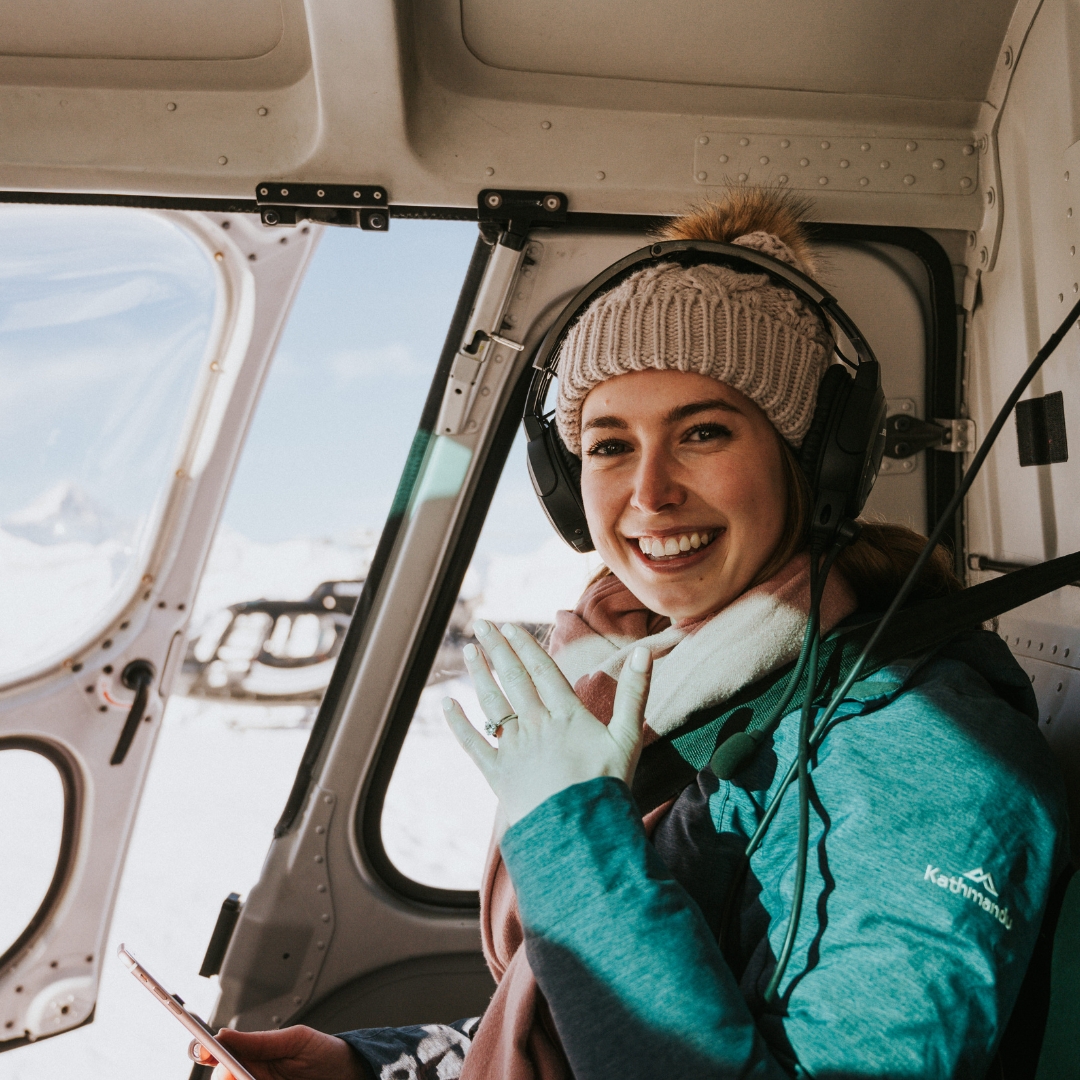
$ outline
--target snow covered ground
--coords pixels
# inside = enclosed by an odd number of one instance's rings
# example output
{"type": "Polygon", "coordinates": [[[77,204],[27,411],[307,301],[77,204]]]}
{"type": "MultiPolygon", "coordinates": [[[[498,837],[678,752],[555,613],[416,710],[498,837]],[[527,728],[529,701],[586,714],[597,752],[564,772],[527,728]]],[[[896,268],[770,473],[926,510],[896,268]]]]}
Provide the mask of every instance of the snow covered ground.
{"type": "MultiPolygon", "coordinates": [[[[121,940],[198,1013],[211,1013],[218,983],[196,975],[221,902],[232,891],[245,896],[255,882],[306,742],[314,710],[308,706],[264,706],[173,697],[168,705],[133,836],[114,914],[94,1024],[56,1038],[0,1054],[0,1080],[182,1080],[189,1075],[185,1034],[113,958],[121,940]]],[[[450,888],[476,888],[482,870],[495,804],[488,786],[446,729],[438,703],[447,693],[459,699],[475,722],[481,716],[467,679],[454,679],[425,688],[387,794],[382,821],[386,850],[400,870],[419,881],[450,888]]],[[[193,629],[223,605],[264,596],[284,599],[306,597],[320,581],[364,576],[375,540],[365,533],[346,543],[305,539],[260,545],[224,528],[217,538],[193,613],[193,629]]],[[[548,532],[531,553],[500,554],[480,545],[464,591],[475,600],[474,615],[501,621],[549,622],[558,607],[573,606],[596,561],[580,558],[548,532]]],[[[36,834],[28,824],[19,850],[0,848],[8,866],[29,865],[28,845],[48,850],[49,794],[41,792],[41,806],[27,804],[23,819],[41,824],[36,834]]]]}

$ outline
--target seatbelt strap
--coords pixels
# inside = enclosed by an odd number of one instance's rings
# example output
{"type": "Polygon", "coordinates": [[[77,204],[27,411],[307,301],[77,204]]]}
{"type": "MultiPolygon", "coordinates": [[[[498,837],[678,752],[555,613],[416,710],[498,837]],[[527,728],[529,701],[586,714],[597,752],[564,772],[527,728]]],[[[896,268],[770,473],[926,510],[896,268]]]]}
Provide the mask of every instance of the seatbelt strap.
{"type": "MultiPolygon", "coordinates": [[[[975,629],[988,620],[1080,579],[1080,551],[984,582],[947,597],[924,601],[901,610],[888,625],[862,670],[863,678],[902,658],[925,655],[962,632],[975,629]]],[[[724,703],[718,715],[714,706],[691,715],[679,729],[644,748],[632,789],[643,814],[683,791],[708,764],[721,741],[763,722],[784,694],[792,663],[750,686],[724,703]]],[[[879,621],[875,619],[832,631],[819,647],[819,688],[814,701],[826,701],[849,674],[879,621]]],[[[792,700],[799,703],[805,694],[808,674],[804,674],[792,700]]],[[[858,681],[849,692],[857,698],[858,681]]]]}

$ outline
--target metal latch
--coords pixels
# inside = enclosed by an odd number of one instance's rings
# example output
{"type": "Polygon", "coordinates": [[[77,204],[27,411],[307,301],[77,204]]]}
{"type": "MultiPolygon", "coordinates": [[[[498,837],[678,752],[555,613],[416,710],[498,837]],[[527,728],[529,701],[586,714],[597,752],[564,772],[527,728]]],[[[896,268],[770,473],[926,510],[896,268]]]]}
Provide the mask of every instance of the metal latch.
{"type": "Polygon", "coordinates": [[[507,347],[518,353],[525,347],[501,334],[504,314],[519,270],[525,255],[524,251],[497,243],[493,249],[479,289],[474,307],[452,364],[435,431],[441,435],[460,434],[465,430],[468,416],[479,385],[479,378],[483,363],[496,347],[507,347]]]}
{"type": "Polygon", "coordinates": [[[884,453],[886,457],[897,459],[908,458],[925,449],[935,449],[958,453],[972,452],[975,448],[976,440],[975,422],[969,419],[936,419],[932,422],[919,419],[911,415],[895,414],[886,419],[886,440],[884,453]]]}
{"type": "Polygon", "coordinates": [[[256,199],[264,226],[294,226],[300,221],[305,220],[372,231],[387,231],[389,222],[389,199],[385,188],[369,185],[300,183],[285,181],[267,181],[256,185],[256,199]]]}

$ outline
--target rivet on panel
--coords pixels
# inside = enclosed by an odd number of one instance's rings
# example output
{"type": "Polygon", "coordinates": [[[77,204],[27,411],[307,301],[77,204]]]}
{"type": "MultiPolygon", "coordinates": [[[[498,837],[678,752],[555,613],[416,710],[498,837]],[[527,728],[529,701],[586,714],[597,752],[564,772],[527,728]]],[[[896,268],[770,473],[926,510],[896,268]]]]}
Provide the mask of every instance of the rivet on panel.
{"type": "Polygon", "coordinates": [[[867,177],[862,177],[859,181],[859,186],[865,186],[869,184],[869,181],[867,177]]]}
{"type": "Polygon", "coordinates": [[[986,201],[988,206],[993,206],[995,199],[995,192],[993,188],[988,188],[986,192],[986,201]]]}
{"type": "Polygon", "coordinates": [[[1063,302],[1064,298],[1064,294],[1059,292],[1058,296],[1059,302],[1063,302]]]}
{"type": "Polygon", "coordinates": [[[935,159],[932,163],[932,168],[936,170],[942,170],[945,166],[944,160],[939,158],[940,159],[935,159]]]}
{"type": "Polygon", "coordinates": [[[265,107],[261,107],[257,109],[257,115],[263,117],[268,115],[268,109],[265,107]]]}
{"type": "Polygon", "coordinates": [[[176,111],[177,107],[176,102],[168,102],[166,105],[166,109],[171,112],[176,111]]]}
{"type": "Polygon", "coordinates": [[[830,148],[830,143],[827,141],[821,141],[820,145],[822,149],[827,150],[830,148]]]}
{"type": "Polygon", "coordinates": [[[218,165],[226,165],[228,162],[228,158],[223,155],[218,157],[218,165]]]}
{"type": "Polygon", "coordinates": [[[790,147],[790,140],[786,139],[782,139],[780,143],[781,148],[785,149],[790,147]]]}
{"type": "Polygon", "coordinates": [[[1070,250],[1070,256],[1075,256],[1076,252],[1076,247],[1071,245],[1070,250]]]}
{"type": "Polygon", "coordinates": [[[799,165],[805,167],[810,164],[809,159],[805,158],[800,158],[799,165]]]}
{"type": "Polygon", "coordinates": [[[739,182],[746,182],[748,178],[748,174],[744,173],[739,173],[738,178],[739,182]]]}
{"type": "Polygon", "coordinates": [[[819,185],[827,185],[829,179],[825,176],[820,176],[818,180],[819,185]]]}
{"type": "Polygon", "coordinates": [[[317,887],[317,891],[320,893],[324,893],[328,890],[325,884],[320,883],[317,887]]]}
{"type": "Polygon", "coordinates": [[[886,160],[880,161],[880,168],[884,170],[890,168],[890,162],[886,160]]]}
{"type": "Polygon", "coordinates": [[[739,140],[739,145],[744,147],[748,145],[750,140],[744,137],[739,140]]]}
{"type": "Polygon", "coordinates": [[[918,144],[914,141],[907,141],[905,148],[909,152],[917,150],[918,144]]]}
{"type": "Polygon", "coordinates": [[[980,251],[980,263],[985,265],[988,261],[989,253],[987,248],[983,247],[980,251]]]}
{"type": "MultiPolygon", "coordinates": [[[[972,156],[975,151],[975,146],[968,144],[963,147],[962,153],[966,156],[972,156]]],[[[986,144],[985,137],[980,137],[979,142],[979,148],[984,149],[986,144]]]]}
{"type": "Polygon", "coordinates": [[[1067,209],[1066,217],[1070,220],[1073,215],[1073,210],[1071,207],[1067,209]]]}
{"type": "Polygon", "coordinates": [[[769,159],[766,155],[759,158],[760,164],[765,165],[769,164],[769,159]]]}
{"type": "Polygon", "coordinates": [[[1011,68],[1013,61],[1013,52],[1011,47],[1004,50],[1003,61],[1006,68],[1011,68]]]}
{"type": "Polygon", "coordinates": [[[1073,292],[1076,293],[1080,290],[1080,284],[1074,282],[1073,287],[1073,292]]]}
{"type": "Polygon", "coordinates": [[[709,141],[709,137],[705,135],[701,135],[703,136],[699,136],[698,141],[699,145],[708,145],[709,141]]]}
{"type": "Polygon", "coordinates": [[[972,186],[972,182],[971,178],[967,177],[962,177],[959,182],[961,188],[966,189],[970,188],[972,186]]]}
{"type": "Polygon", "coordinates": [[[214,253],[214,260],[220,262],[224,260],[224,254],[219,251],[214,253]]]}
{"type": "Polygon", "coordinates": [[[720,154],[718,158],[719,163],[725,163],[729,160],[728,155],[724,154],[720,154]]]}
{"type": "Polygon", "coordinates": [[[550,130],[551,126],[551,122],[546,120],[540,123],[543,130],[550,130]]]}
{"type": "Polygon", "coordinates": [[[911,174],[908,174],[903,177],[903,183],[909,186],[914,184],[916,180],[915,176],[911,174]]]}
{"type": "Polygon", "coordinates": [[[850,163],[848,159],[842,159],[839,163],[840,167],[845,169],[849,167],[850,163]]]}
{"type": "Polygon", "coordinates": [[[865,142],[861,144],[860,149],[865,152],[871,150],[871,144],[865,142]]]}
{"type": "Polygon", "coordinates": [[[786,174],[781,174],[777,179],[779,184],[782,185],[787,183],[789,178],[786,174]]]}
{"type": "Polygon", "coordinates": [[[1067,171],[1064,174],[1064,178],[1066,182],[1069,181],[1070,177],[1070,173],[1071,172],[1067,171]]]}
{"type": "Polygon", "coordinates": [[[492,176],[495,172],[494,168],[489,166],[485,168],[485,174],[488,176],[492,176]]]}
{"type": "Polygon", "coordinates": [[[604,171],[600,171],[598,170],[595,175],[597,181],[601,181],[605,179],[606,175],[604,171]]]}
{"type": "Polygon", "coordinates": [[[701,182],[707,181],[707,172],[701,171],[696,174],[696,179],[701,182]]]}

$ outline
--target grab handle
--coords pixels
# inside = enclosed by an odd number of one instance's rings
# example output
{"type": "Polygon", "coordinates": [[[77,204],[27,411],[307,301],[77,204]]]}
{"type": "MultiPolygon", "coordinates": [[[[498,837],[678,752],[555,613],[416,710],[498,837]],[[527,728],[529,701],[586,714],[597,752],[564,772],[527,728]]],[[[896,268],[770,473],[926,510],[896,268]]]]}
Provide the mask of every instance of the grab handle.
{"type": "Polygon", "coordinates": [[[136,691],[135,697],[110,760],[111,765],[122,764],[130,748],[139,725],[143,718],[148,701],[149,693],[155,674],[154,666],[147,660],[138,659],[130,662],[124,669],[121,675],[121,681],[128,688],[136,691]]]}

